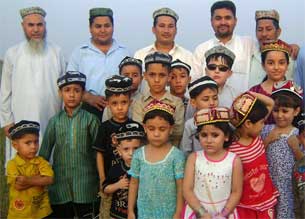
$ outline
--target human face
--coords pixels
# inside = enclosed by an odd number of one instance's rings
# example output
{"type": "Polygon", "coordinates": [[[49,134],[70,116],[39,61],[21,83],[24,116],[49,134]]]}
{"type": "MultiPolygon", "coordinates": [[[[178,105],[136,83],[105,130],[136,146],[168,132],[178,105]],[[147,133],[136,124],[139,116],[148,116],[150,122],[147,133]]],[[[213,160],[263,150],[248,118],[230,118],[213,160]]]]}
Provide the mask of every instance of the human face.
{"type": "Polygon", "coordinates": [[[112,114],[113,118],[116,122],[125,122],[128,116],[128,111],[130,104],[130,96],[127,94],[120,94],[118,95],[113,95],[109,97],[107,101],[107,105],[109,108],[112,114]]]}
{"type": "Polygon", "coordinates": [[[257,21],[256,32],[256,37],[259,42],[259,43],[262,47],[262,44],[268,42],[277,40],[281,32],[281,29],[276,29],[271,19],[261,19],[257,21]]]}
{"type": "Polygon", "coordinates": [[[219,57],[217,58],[219,59],[211,59],[207,65],[208,66],[217,66],[215,70],[212,70],[207,67],[205,68],[206,74],[214,80],[218,85],[218,86],[222,88],[225,84],[227,80],[232,74],[232,72],[227,64],[225,63],[223,58],[219,57]],[[221,67],[224,67],[229,68],[225,71],[221,71],[221,67]]]}
{"type": "Polygon", "coordinates": [[[276,82],[284,80],[288,67],[288,63],[285,56],[285,53],[280,51],[269,51],[266,56],[266,59],[264,64],[263,62],[263,67],[267,74],[268,79],[273,81],[276,82]]]}
{"type": "Polygon", "coordinates": [[[43,40],[45,38],[46,32],[46,26],[44,18],[41,15],[37,14],[33,14],[26,16],[23,20],[22,25],[25,35],[28,40],[39,41],[43,40]]]}
{"type": "Polygon", "coordinates": [[[197,110],[210,108],[219,106],[218,105],[218,93],[216,89],[206,88],[198,95],[194,98],[191,98],[191,105],[197,109],[197,110]]]}
{"type": "Polygon", "coordinates": [[[90,26],[90,32],[92,37],[92,41],[94,44],[101,45],[109,45],[112,43],[113,29],[113,25],[111,22],[110,18],[106,16],[101,16],[94,18],[94,19],[93,23],[90,26]]]}
{"type": "Polygon", "coordinates": [[[146,79],[150,89],[150,91],[152,94],[153,95],[161,95],[165,93],[165,88],[167,84],[169,81],[169,71],[167,67],[160,63],[151,63],[153,64],[149,64],[147,71],[144,74],[144,78],[146,79]]]}
{"type": "Polygon", "coordinates": [[[81,102],[83,94],[83,88],[78,84],[70,84],[65,86],[60,89],[60,94],[63,100],[66,110],[73,110],[79,106],[81,102]]]}
{"type": "Polygon", "coordinates": [[[176,23],[175,19],[169,16],[160,16],[157,18],[157,22],[156,24],[152,29],[152,31],[155,35],[157,44],[158,43],[164,44],[166,45],[175,43],[174,42],[174,40],[177,32],[176,23]]]}
{"type": "Polygon", "coordinates": [[[130,166],[132,158],[134,152],[141,144],[141,140],[139,139],[125,139],[127,140],[122,140],[118,145],[117,149],[119,154],[124,161],[127,166],[130,166]]]}
{"type": "Polygon", "coordinates": [[[201,145],[206,153],[210,155],[214,154],[218,154],[222,152],[223,152],[224,148],[223,147],[224,143],[229,140],[228,136],[226,136],[222,130],[213,125],[204,125],[200,131],[199,134],[199,140],[201,145]]]}
{"type": "Polygon", "coordinates": [[[224,8],[220,9],[216,9],[211,19],[211,23],[216,36],[216,37],[220,39],[225,38],[231,37],[233,34],[234,29],[237,22],[237,20],[234,16],[231,10],[224,8]]]}
{"type": "Polygon", "coordinates": [[[260,135],[262,129],[263,129],[265,121],[264,117],[263,119],[260,120],[255,123],[253,123],[249,120],[246,120],[246,121],[248,124],[248,128],[247,130],[249,131],[249,135],[254,138],[260,135]]]}
{"type": "Polygon", "coordinates": [[[19,156],[25,160],[29,160],[35,157],[39,147],[39,139],[38,135],[34,134],[25,134],[19,139],[13,140],[13,146],[17,151],[19,156]]]}
{"type": "Polygon", "coordinates": [[[277,126],[281,128],[283,128],[291,126],[293,121],[294,117],[297,116],[300,110],[299,108],[293,109],[295,108],[289,107],[281,107],[275,106],[272,112],[273,117],[277,126]]]}
{"type": "Polygon", "coordinates": [[[137,91],[140,84],[141,84],[142,78],[141,72],[138,66],[134,65],[124,65],[121,70],[120,74],[130,78],[132,79],[132,88],[131,88],[133,92],[137,91]]]}
{"type": "Polygon", "coordinates": [[[150,145],[155,147],[159,147],[163,146],[168,143],[169,137],[172,131],[172,127],[169,123],[169,122],[162,118],[157,116],[158,117],[156,117],[152,119],[148,119],[144,125],[144,127],[147,137],[147,139],[150,145]]]}
{"type": "Polygon", "coordinates": [[[175,68],[171,69],[170,75],[170,79],[169,84],[170,82],[170,90],[173,95],[180,97],[184,97],[185,91],[186,93],[186,88],[191,79],[186,69],[181,67],[177,68],[175,68]]]}

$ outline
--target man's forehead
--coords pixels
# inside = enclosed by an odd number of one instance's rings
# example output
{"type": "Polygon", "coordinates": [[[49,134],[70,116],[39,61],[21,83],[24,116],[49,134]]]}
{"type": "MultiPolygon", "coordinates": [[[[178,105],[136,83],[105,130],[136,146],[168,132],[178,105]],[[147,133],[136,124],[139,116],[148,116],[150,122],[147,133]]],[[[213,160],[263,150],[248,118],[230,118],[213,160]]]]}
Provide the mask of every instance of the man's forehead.
{"type": "Polygon", "coordinates": [[[261,19],[257,21],[257,27],[262,26],[270,26],[274,27],[273,20],[269,19],[261,19]]]}
{"type": "Polygon", "coordinates": [[[28,15],[23,18],[23,22],[30,23],[43,23],[45,22],[44,17],[38,14],[30,14],[32,15],[28,15]]]}
{"type": "Polygon", "coordinates": [[[216,16],[226,17],[224,16],[231,16],[235,17],[234,16],[233,12],[229,9],[225,8],[219,8],[221,9],[216,9],[213,14],[214,18],[216,16]]]}
{"type": "Polygon", "coordinates": [[[111,25],[111,21],[109,17],[107,16],[97,16],[99,17],[95,17],[93,23],[98,24],[103,24],[110,23],[111,25]]]}
{"type": "Polygon", "coordinates": [[[158,16],[157,19],[157,23],[171,23],[175,24],[176,23],[175,19],[170,16],[164,15],[160,15],[162,16],[158,16]]]}

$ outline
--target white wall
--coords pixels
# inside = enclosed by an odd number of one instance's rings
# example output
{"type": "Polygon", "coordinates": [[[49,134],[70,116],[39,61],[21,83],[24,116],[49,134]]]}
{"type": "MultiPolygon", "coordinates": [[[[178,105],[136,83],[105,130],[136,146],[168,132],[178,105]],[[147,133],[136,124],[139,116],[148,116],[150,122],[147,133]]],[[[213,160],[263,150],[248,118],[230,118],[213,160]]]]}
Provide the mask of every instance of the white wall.
{"type": "MultiPolygon", "coordinates": [[[[23,33],[20,25],[21,19],[19,15],[19,9],[32,6],[42,6],[47,12],[47,17],[48,39],[58,44],[63,48],[66,58],[69,58],[73,48],[85,41],[89,38],[88,25],[88,13],[90,8],[95,7],[110,7],[114,10],[115,28],[115,38],[126,45],[132,53],[138,49],[152,43],[155,37],[151,34],[152,18],[152,12],[161,7],[169,7],[175,10],[179,14],[180,18],[178,25],[178,33],[176,39],[177,43],[192,51],[200,43],[212,37],[213,33],[210,23],[210,8],[215,0],[169,0],[165,1],[159,0],[107,0],[29,0],[25,1],[15,0],[0,0],[0,6],[1,10],[0,17],[0,28],[1,32],[0,45],[0,59],[3,59],[5,51],[10,47],[23,39],[23,33]]],[[[282,30],[281,38],[290,43],[305,44],[305,1],[301,0],[235,0],[238,22],[235,32],[241,35],[250,35],[254,37],[255,25],[254,14],[256,9],[275,9],[279,11],[282,30]]]]}

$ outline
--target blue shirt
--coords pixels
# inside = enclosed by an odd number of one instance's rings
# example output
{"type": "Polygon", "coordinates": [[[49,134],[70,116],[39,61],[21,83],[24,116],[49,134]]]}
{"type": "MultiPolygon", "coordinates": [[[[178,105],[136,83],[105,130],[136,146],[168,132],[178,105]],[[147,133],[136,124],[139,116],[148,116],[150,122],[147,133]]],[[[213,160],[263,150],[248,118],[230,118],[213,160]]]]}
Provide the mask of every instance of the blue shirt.
{"type": "Polygon", "coordinates": [[[93,45],[90,41],[82,45],[74,50],[71,56],[67,69],[67,71],[78,71],[86,75],[87,79],[86,84],[86,90],[91,92],[97,94],[104,96],[105,86],[105,80],[109,77],[115,74],[119,74],[119,65],[122,59],[130,55],[129,52],[125,46],[120,45],[117,41],[113,39],[112,46],[106,54],[93,45]]]}

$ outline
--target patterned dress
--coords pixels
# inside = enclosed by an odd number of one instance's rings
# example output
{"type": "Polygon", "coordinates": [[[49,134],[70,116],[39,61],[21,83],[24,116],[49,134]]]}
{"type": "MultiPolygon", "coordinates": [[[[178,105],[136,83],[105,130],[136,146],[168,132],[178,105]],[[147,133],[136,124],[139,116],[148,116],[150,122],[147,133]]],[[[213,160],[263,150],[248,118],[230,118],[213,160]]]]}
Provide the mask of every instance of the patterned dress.
{"type": "MultiPolygon", "coordinates": [[[[292,179],[293,167],[295,163],[294,155],[292,150],[289,146],[287,140],[291,135],[298,135],[298,130],[294,127],[289,134],[282,137],[276,141],[270,143],[266,150],[269,167],[270,174],[273,182],[277,188],[280,194],[276,207],[277,219],[284,219],[288,218],[291,219],[295,218],[294,211],[294,203],[292,184],[292,179]]],[[[268,136],[268,135],[275,127],[275,125],[266,125],[263,130],[262,135],[263,138],[268,136]]]]}
{"type": "Polygon", "coordinates": [[[176,180],[184,178],[184,172],[185,158],[183,154],[180,150],[173,146],[172,147],[164,159],[160,161],[152,163],[146,160],[145,153],[145,146],[136,151],[133,156],[130,172],[127,172],[133,177],[139,180],[138,196],[137,201],[138,215],[138,219],[165,219],[172,218],[175,212],[176,206],[176,180]]]}
{"type": "MultiPolygon", "coordinates": [[[[199,200],[202,206],[212,215],[221,212],[230,196],[231,192],[231,186],[233,169],[233,165],[236,155],[231,152],[227,152],[224,157],[220,160],[215,161],[210,159],[206,157],[205,153],[201,150],[196,152],[195,172],[194,181],[194,192],[196,196],[199,200]]],[[[188,205],[185,210],[184,217],[186,219],[196,218],[194,212],[188,205]]],[[[234,219],[238,218],[237,212],[235,208],[234,213],[229,216],[230,219],[234,219]]]]}

